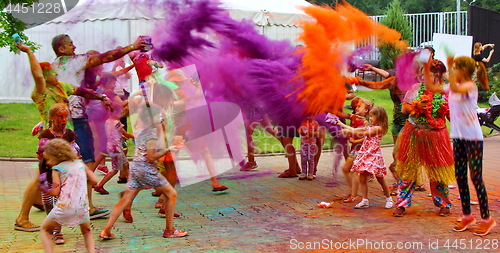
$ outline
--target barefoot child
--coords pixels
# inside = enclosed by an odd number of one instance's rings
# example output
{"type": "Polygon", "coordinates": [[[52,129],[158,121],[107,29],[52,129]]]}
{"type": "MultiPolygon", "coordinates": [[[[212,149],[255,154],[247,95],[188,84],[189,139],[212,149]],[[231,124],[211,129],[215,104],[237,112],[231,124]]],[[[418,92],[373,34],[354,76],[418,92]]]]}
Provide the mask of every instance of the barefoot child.
{"type": "Polygon", "coordinates": [[[92,185],[98,181],[95,176],[84,164],[81,160],[77,159],[77,152],[66,140],[59,138],[48,141],[44,148],[44,155],[47,165],[52,166],[52,189],[47,189],[46,193],[53,196],[59,196],[56,204],[45,219],[41,227],[41,236],[42,242],[45,252],[52,252],[53,248],[52,238],[54,229],[60,225],[64,225],[72,227],[79,225],[83,236],[87,252],[95,252],[95,247],[90,225],[89,208],[87,193],[87,177],[92,185]]]}
{"type": "Polygon", "coordinates": [[[370,174],[374,175],[381,186],[386,197],[386,203],[385,208],[389,209],[393,207],[393,201],[389,194],[389,190],[384,178],[387,173],[380,147],[380,142],[383,135],[387,132],[388,126],[388,119],[387,114],[384,108],[380,106],[375,106],[370,111],[369,116],[371,124],[360,128],[353,128],[338,121],[338,124],[344,128],[341,132],[342,134],[365,138],[358,154],[353,163],[351,171],[356,173],[360,173],[360,177],[359,181],[363,199],[362,201],[355,206],[356,209],[369,208],[367,179],[370,174]]]}

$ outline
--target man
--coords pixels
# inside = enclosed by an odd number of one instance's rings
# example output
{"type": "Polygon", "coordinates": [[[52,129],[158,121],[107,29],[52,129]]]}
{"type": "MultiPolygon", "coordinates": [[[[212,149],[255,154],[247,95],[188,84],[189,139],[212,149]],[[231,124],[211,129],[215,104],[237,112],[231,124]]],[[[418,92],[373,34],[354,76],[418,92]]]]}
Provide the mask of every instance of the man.
{"type": "MultiPolygon", "coordinates": [[[[99,54],[75,54],[76,47],[70,37],[65,34],[56,35],[52,40],[52,47],[57,57],[52,64],[53,67],[58,74],[59,80],[69,83],[77,87],[84,86],[91,82],[95,82],[95,75],[87,75],[92,69],[105,63],[114,61],[120,58],[129,52],[141,49],[149,45],[149,44],[139,36],[135,42],[125,47],[121,47],[99,54]],[[88,76],[92,76],[93,80],[89,80],[88,76]]],[[[70,112],[75,132],[77,135],[77,143],[80,147],[83,162],[90,168],[95,168],[94,164],[95,160],[92,133],[89,126],[85,112],[85,102],[83,98],[76,96],[69,96],[69,102],[70,112]]],[[[88,186],[89,205],[90,209],[89,211],[91,219],[101,217],[109,214],[109,210],[105,209],[97,209],[92,203],[92,187],[88,186]]],[[[104,96],[103,101],[109,100],[104,96]]]]}

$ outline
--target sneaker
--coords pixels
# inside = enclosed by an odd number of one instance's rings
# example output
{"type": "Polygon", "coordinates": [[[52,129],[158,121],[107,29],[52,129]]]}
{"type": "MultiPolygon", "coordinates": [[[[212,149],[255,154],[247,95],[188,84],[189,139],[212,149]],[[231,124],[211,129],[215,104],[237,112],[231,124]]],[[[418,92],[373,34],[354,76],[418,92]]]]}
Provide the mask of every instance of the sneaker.
{"type": "Polygon", "coordinates": [[[490,217],[489,221],[487,222],[483,220],[479,225],[477,229],[474,231],[474,235],[483,236],[489,234],[490,230],[497,225],[494,219],[490,217]]]}
{"type": "Polygon", "coordinates": [[[451,209],[448,207],[444,207],[442,208],[441,208],[439,212],[439,216],[445,217],[450,215],[451,213],[451,209]]]}
{"type": "Polygon", "coordinates": [[[98,165],[97,170],[102,172],[102,173],[106,174],[110,171],[109,170],[106,165],[98,165]]]}
{"type": "Polygon", "coordinates": [[[101,186],[95,185],[94,188],[94,190],[102,195],[107,195],[110,193],[101,186]]]}
{"type": "Polygon", "coordinates": [[[300,173],[299,180],[303,180],[307,179],[307,175],[304,173],[302,173],[301,175],[300,173]]]}
{"type": "Polygon", "coordinates": [[[471,215],[469,216],[462,217],[462,219],[453,229],[454,231],[459,232],[465,231],[469,225],[473,224],[476,222],[475,218],[471,215]]]}
{"type": "Polygon", "coordinates": [[[391,209],[394,205],[394,201],[393,203],[392,197],[391,199],[390,197],[386,199],[385,209],[386,208],[387,209],[391,209]]]}
{"type": "Polygon", "coordinates": [[[404,216],[405,212],[405,208],[403,207],[397,207],[395,211],[393,212],[393,216],[396,217],[400,217],[404,216]]]}
{"type": "Polygon", "coordinates": [[[174,231],[164,230],[163,237],[166,238],[175,238],[184,237],[188,235],[188,232],[185,231],[175,230],[174,231]]]}
{"type": "Polygon", "coordinates": [[[369,201],[366,199],[364,199],[356,205],[355,206],[354,208],[357,209],[364,209],[369,208],[369,201]]]}
{"type": "Polygon", "coordinates": [[[244,166],[240,168],[240,171],[249,171],[257,168],[258,166],[255,161],[249,162],[251,161],[247,162],[244,166]]]}
{"type": "Polygon", "coordinates": [[[107,215],[111,212],[107,209],[99,209],[97,207],[93,213],[89,213],[90,218],[91,220],[94,219],[102,217],[107,215]]]}

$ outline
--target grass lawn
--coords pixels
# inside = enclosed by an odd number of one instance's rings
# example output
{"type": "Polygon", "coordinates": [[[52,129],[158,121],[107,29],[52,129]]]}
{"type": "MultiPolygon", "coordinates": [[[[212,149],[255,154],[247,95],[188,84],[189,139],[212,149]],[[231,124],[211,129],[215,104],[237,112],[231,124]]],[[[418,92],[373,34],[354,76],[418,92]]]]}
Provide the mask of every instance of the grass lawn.
{"type": "MultiPolygon", "coordinates": [[[[8,104],[0,104],[0,157],[35,157],[35,152],[37,148],[38,138],[31,135],[31,128],[40,121],[37,109],[33,103],[10,103],[8,104]]],[[[256,153],[279,153],[283,152],[283,148],[277,140],[269,134],[258,127],[253,135],[256,146],[256,153]]],[[[393,105],[387,90],[379,91],[358,91],[357,95],[364,98],[369,99],[377,105],[381,105],[387,110],[389,117],[389,122],[392,122],[392,111],[393,105]]],[[[389,131],[382,139],[382,144],[392,144],[392,136],[389,131]]],[[[324,148],[331,148],[331,137],[327,136],[324,148]]],[[[130,139],[128,142],[130,149],[129,156],[133,155],[133,144],[130,139]]],[[[294,138],[294,146],[300,147],[300,138],[294,138]]],[[[491,130],[483,126],[483,133],[488,136],[491,130]]],[[[490,107],[486,104],[480,104],[480,107],[490,107]]],[[[500,119],[495,122],[500,125],[500,119]]]]}

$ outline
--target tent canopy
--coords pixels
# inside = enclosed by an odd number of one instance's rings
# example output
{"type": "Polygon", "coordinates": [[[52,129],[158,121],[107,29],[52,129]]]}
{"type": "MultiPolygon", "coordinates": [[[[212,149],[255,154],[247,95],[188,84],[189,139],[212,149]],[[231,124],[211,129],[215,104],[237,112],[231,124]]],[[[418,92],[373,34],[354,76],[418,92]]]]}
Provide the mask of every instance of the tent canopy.
{"type": "MultiPolygon", "coordinates": [[[[162,19],[168,15],[160,6],[164,5],[163,0],[158,1],[130,0],[112,0],[108,1],[98,0],[83,0],[73,9],[66,14],[59,17],[47,23],[72,23],[101,20],[119,20],[162,19]],[[153,8],[156,4],[159,8],[153,8]]],[[[307,18],[301,8],[312,5],[304,0],[254,0],[250,1],[246,0],[221,0],[222,7],[230,11],[232,17],[239,20],[244,19],[252,20],[256,25],[263,26],[269,25],[288,26],[298,26],[298,21],[307,18]]]]}

